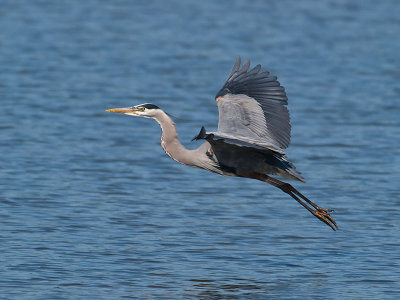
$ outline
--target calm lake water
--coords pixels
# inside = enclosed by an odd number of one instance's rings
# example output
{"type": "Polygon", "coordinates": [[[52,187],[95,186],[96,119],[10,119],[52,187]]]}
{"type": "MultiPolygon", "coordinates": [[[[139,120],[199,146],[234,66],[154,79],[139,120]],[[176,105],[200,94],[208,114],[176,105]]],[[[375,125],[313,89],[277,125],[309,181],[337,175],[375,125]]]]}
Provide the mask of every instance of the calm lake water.
{"type": "Polygon", "coordinates": [[[0,152],[0,299],[399,299],[400,295],[400,22],[398,1],[156,1],[2,1],[0,13],[0,152]],[[299,190],[321,206],[335,209],[334,216],[341,230],[335,232],[312,216],[294,200],[272,186],[251,180],[225,177],[180,165],[166,156],[160,146],[160,129],[155,121],[107,113],[104,109],[152,102],[174,115],[181,141],[191,149],[201,144],[190,140],[204,124],[209,130],[216,130],[218,116],[214,98],[229,72],[238,54],[276,74],[287,90],[292,121],[292,142],[287,154],[307,180],[307,184],[293,183],[299,190]]]}

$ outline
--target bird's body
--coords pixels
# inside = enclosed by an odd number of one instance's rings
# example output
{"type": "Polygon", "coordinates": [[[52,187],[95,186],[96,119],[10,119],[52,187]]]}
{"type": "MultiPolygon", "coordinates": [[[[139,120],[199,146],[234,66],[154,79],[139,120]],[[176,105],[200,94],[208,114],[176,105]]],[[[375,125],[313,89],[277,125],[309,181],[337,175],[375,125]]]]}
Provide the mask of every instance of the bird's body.
{"type": "MultiPolygon", "coordinates": [[[[254,172],[265,174],[270,174],[279,175],[285,178],[299,180],[303,181],[303,177],[297,172],[292,164],[283,157],[285,156],[267,149],[261,149],[237,146],[219,142],[214,140],[206,141],[198,148],[193,150],[188,150],[180,143],[175,124],[164,111],[158,110],[155,117],[162,129],[161,145],[167,155],[176,161],[183,164],[208,170],[222,175],[237,176],[254,172]],[[196,161],[191,158],[196,156],[196,161]]],[[[198,135],[195,139],[201,139],[198,135]]]]}
{"type": "Polygon", "coordinates": [[[277,175],[287,179],[298,180],[304,182],[304,179],[291,162],[287,160],[283,149],[288,147],[290,140],[290,129],[289,114],[286,107],[287,99],[285,91],[275,76],[270,76],[268,72],[259,73],[262,66],[258,65],[248,72],[251,61],[247,60],[242,67],[238,58],[225,84],[215,97],[219,112],[218,132],[207,132],[203,126],[200,132],[194,139],[206,141],[196,150],[188,150],[179,141],[175,124],[164,111],[154,104],[146,104],[125,108],[111,109],[107,111],[156,119],[162,128],[161,145],[168,156],[178,162],[189,166],[196,167],[224,175],[251,178],[263,181],[281,189],[295,199],[315,216],[335,230],[336,223],[329,214],[330,210],[321,208],[309,200],[289,184],[268,175],[277,175]]]}

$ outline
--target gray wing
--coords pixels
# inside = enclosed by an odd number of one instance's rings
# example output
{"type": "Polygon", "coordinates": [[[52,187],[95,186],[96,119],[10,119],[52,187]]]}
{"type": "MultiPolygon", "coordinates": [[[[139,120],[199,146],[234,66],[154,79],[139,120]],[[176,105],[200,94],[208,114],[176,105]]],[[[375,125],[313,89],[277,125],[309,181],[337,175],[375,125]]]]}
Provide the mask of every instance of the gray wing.
{"type": "Polygon", "coordinates": [[[239,56],[225,84],[216,96],[219,113],[218,131],[214,135],[229,139],[236,140],[255,145],[268,148],[275,151],[282,149],[287,148],[290,142],[290,130],[291,130],[289,113],[285,105],[287,105],[287,97],[284,89],[277,80],[277,76],[270,76],[268,72],[259,73],[262,66],[258,65],[248,72],[250,62],[248,59],[240,68],[241,60],[239,56]]]}
{"type": "Polygon", "coordinates": [[[278,147],[272,144],[266,143],[261,142],[257,140],[253,140],[250,138],[237,138],[231,135],[218,132],[207,132],[203,125],[198,135],[197,135],[191,140],[198,140],[203,139],[208,141],[211,145],[226,144],[230,144],[242,147],[261,150],[263,152],[273,154],[273,152],[278,153],[285,156],[284,151],[278,147]]]}

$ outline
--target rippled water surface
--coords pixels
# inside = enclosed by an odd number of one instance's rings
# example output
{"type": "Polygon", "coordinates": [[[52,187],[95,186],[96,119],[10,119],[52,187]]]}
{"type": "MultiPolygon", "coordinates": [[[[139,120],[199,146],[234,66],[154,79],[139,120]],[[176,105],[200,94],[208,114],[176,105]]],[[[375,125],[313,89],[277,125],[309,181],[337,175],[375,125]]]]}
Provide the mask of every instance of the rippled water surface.
{"type": "Polygon", "coordinates": [[[0,152],[0,299],[295,299],[398,299],[400,295],[400,149],[400,86],[400,26],[399,1],[135,1],[1,1],[0,20],[0,152]],[[104,109],[152,102],[174,115],[181,141],[190,149],[200,145],[190,140],[204,124],[211,131],[217,127],[217,110],[213,98],[228,74],[237,55],[250,58],[275,74],[287,90],[292,121],[292,142],[287,154],[307,179],[307,184],[292,183],[320,206],[335,209],[334,216],[340,228],[336,233],[313,217],[292,199],[272,186],[251,180],[225,177],[180,165],[167,157],[160,146],[160,129],[155,121],[107,113],[104,109]]]}

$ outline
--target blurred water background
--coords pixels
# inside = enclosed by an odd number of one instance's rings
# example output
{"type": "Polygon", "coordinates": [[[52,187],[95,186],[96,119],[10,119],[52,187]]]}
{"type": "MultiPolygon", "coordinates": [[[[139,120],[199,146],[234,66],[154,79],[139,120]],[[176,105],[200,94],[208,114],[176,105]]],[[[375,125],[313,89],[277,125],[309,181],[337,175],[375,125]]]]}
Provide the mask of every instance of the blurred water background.
{"type": "Polygon", "coordinates": [[[77,1],[2,1],[0,15],[0,299],[202,299],[398,299],[400,295],[400,158],[400,103],[400,5],[399,1],[210,1],[77,1]],[[210,131],[216,129],[218,116],[214,98],[229,72],[238,54],[276,74],[287,91],[292,121],[292,142],[287,154],[307,179],[307,184],[293,183],[299,190],[321,206],[335,209],[334,216],[341,230],[335,232],[312,216],[291,198],[271,186],[256,181],[225,177],[180,165],[166,156],[160,146],[160,129],[155,121],[107,113],[104,109],[152,102],[174,115],[181,141],[190,149],[200,145],[189,141],[204,124],[210,131]]]}

